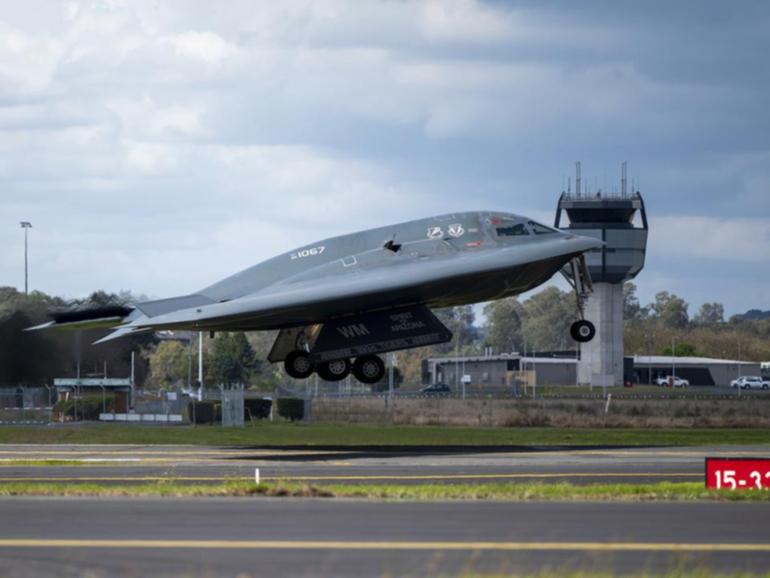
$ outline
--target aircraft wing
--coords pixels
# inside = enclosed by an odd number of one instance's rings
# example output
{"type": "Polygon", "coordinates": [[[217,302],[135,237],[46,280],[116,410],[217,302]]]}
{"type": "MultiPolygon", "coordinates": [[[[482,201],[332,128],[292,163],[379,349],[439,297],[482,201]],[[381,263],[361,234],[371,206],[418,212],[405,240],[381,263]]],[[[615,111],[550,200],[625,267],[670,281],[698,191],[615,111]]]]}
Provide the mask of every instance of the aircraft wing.
{"type": "Polygon", "coordinates": [[[226,330],[259,330],[311,324],[327,319],[376,309],[424,302],[420,297],[428,287],[442,287],[448,304],[460,286],[466,291],[469,284],[484,284],[485,274],[529,265],[536,266],[540,262],[554,262],[554,273],[570,258],[596,246],[597,240],[576,237],[571,239],[560,238],[526,248],[506,247],[473,253],[465,252],[450,253],[440,258],[433,257],[422,259],[408,255],[390,254],[391,262],[386,266],[345,268],[343,261],[336,261],[318,270],[310,269],[305,273],[275,284],[251,295],[227,301],[196,306],[150,317],[141,317],[123,327],[137,329],[177,329],[221,331],[226,330]]]}

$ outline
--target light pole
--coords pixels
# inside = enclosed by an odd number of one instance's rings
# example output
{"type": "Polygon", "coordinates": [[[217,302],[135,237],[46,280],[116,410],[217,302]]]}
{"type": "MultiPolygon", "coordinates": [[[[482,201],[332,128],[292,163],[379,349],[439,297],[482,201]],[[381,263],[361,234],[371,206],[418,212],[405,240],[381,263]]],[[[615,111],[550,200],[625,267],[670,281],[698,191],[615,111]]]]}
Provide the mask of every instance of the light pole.
{"type": "Polygon", "coordinates": [[[28,295],[28,229],[32,228],[31,222],[26,221],[21,221],[20,225],[24,230],[25,241],[24,246],[24,255],[25,277],[25,295],[28,295]]]}

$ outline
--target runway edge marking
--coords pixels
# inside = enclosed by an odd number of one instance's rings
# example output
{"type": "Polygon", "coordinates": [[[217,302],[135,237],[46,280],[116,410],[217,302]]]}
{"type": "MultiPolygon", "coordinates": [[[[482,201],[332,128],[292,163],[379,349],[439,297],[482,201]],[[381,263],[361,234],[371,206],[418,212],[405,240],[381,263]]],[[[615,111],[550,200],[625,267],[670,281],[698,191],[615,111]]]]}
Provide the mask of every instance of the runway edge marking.
{"type": "Polygon", "coordinates": [[[336,541],[232,540],[161,540],[139,539],[134,540],[66,539],[0,539],[0,548],[67,548],[90,549],[204,549],[307,549],[330,550],[342,549],[371,550],[479,550],[502,551],[633,551],[746,552],[770,552],[770,543],[678,543],[618,542],[614,543],[594,542],[463,542],[441,541],[412,542],[398,541],[336,541]]]}

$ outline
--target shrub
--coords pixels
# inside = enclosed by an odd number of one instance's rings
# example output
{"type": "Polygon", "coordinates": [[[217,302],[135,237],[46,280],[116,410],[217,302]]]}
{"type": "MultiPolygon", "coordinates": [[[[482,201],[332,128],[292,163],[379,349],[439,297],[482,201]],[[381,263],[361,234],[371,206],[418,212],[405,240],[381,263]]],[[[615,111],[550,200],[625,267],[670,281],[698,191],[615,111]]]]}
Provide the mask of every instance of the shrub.
{"type": "Polygon", "coordinates": [[[103,398],[102,395],[89,395],[78,398],[71,398],[68,400],[60,400],[54,406],[53,413],[57,416],[64,416],[65,419],[75,421],[98,421],[100,413],[104,411],[109,412],[113,412],[115,407],[115,398],[113,394],[109,394],[103,398]]]}
{"type": "Polygon", "coordinates": [[[198,424],[206,424],[221,423],[221,403],[216,401],[207,400],[201,401],[192,400],[188,407],[188,414],[191,422],[198,424]]]}
{"type": "Polygon", "coordinates": [[[304,416],[304,400],[299,398],[279,398],[277,402],[278,415],[286,419],[293,421],[302,420],[304,416]]]}
{"type": "Polygon", "coordinates": [[[268,399],[244,399],[244,420],[257,419],[265,419],[269,417],[272,404],[272,400],[268,399]]]}

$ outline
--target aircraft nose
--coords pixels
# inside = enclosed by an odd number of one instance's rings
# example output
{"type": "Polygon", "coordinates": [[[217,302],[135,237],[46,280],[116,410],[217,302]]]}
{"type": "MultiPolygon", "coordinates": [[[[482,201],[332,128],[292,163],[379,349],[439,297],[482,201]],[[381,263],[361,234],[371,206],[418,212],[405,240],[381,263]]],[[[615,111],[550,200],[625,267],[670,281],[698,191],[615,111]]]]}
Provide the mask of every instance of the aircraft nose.
{"type": "Polygon", "coordinates": [[[599,239],[592,237],[580,235],[576,235],[569,233],[565,234],[567,240],[574,245],[577,250],[584,251],[601,248],[607,244],[599,239]]]}

